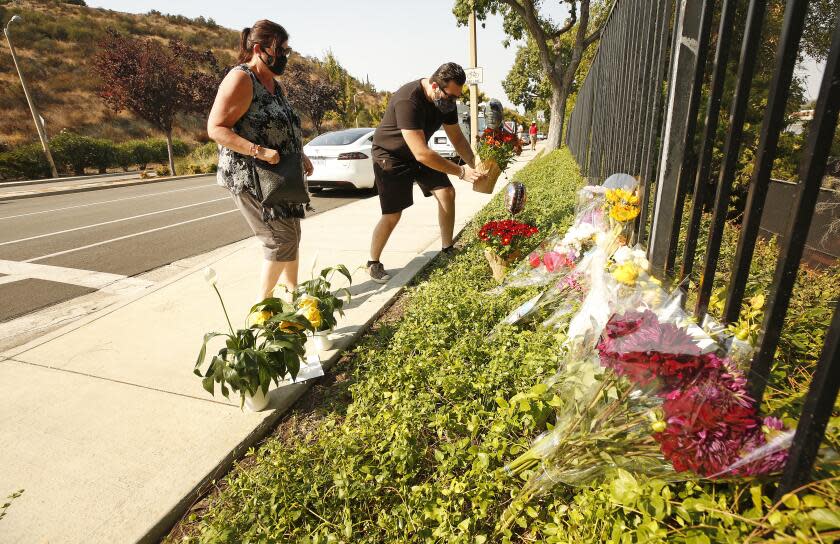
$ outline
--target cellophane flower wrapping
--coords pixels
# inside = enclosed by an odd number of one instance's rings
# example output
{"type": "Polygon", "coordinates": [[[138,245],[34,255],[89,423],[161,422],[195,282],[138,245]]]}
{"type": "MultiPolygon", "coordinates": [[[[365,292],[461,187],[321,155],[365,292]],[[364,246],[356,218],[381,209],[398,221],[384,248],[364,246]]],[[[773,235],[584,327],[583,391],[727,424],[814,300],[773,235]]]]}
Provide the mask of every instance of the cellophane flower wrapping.
{"type": "Polygon", "coordinates": [[[575,269],[581,303],[569,321],[561,309],[542,324],[562,328],[567,323],[564,363],[547,383],[555,395],[556,420],[553,428],[536,439],[531,449],[506,467],[507,472],[527,478],[527,482],[501,522],[506,525],[514,519],[517,508],[556,485],[583,485],[604,477],[611,470],[621,468],[632,473],[669,479],[679,479],[694,476],[713,478],[753,476],[779,471],[785,462],[791,434],[777,418],[761,416],[747,393],[744,372],[721,346],[683,310],[682,291],[666,292],[659,281],[650,275],[644,248],[614,243],[622,235],[611,229],[609,238],[604,232],[582,266],[575,269]]]}
{"type": "Polygon", "coordinates": [[[565,232],[552,234],[546,237],[535,250],[510,271],[502,285],[492,290],[490,294],[501,294],[505,289],[549,285],[553,281],[573,270],[590,250],[596,245],[596,237],[601,233],[608,232],[611,228],[605,216],[604,207],[605,188],[590,185],[578,192],[575,217],[572,226],[565,232]]]}

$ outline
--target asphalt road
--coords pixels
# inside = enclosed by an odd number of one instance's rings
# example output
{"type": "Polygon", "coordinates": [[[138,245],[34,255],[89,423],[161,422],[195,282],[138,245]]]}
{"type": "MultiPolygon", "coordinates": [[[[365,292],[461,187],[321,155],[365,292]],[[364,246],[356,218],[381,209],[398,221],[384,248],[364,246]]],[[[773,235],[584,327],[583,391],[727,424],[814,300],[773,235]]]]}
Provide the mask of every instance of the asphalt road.
{"type": "MultiPolygon", "coordinates": [[[[227,190],[216,185],[214,175],[145,185],[6,201],[0,201],[0,322],[94,291],[98,282],[120,276],[130,277],[249,237],[253,234],[236,208],[227,190]]],[[[373,196],[369,191],[326,191],[312,196],[316,214],[359,199],[373,196]]]]}

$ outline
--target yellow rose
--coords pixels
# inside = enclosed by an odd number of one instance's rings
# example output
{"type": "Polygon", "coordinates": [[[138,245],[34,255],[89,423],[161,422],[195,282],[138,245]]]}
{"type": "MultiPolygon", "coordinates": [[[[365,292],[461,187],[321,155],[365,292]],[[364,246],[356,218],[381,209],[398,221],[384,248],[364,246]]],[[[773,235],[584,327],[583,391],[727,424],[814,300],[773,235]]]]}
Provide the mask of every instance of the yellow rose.
{"type": "Polygon", "coordinates": [[[271,312],[263,310],[264,311],[254,312],[249,315],[248,322],[248,327],[257,326],[263,326],[266,321],[271,318],[273,314],[271,312]]]}
{"type": "Polygon", "coordinates": [[[298,301],[298,313],[307,319],[316,330],[321,326],[322,320],[318,306],[319,302],[317,298],[311,297],[306,297],[298,301]]]}
{"type": "Polygon", "coordinates": [[[624,223],[635,219],[639,213],[639,208],[635,206],[624,204],[616,204],[611,207],[609,214],[611,218],[619,222],[624,223]]]}
{"type": "Polygon", "coordinates": [[[634,286],[639,273],[638,267],[631,262],[629,262],[617,266],[612,272],[612,276],[619,282],[629,286],[634,286]]]}

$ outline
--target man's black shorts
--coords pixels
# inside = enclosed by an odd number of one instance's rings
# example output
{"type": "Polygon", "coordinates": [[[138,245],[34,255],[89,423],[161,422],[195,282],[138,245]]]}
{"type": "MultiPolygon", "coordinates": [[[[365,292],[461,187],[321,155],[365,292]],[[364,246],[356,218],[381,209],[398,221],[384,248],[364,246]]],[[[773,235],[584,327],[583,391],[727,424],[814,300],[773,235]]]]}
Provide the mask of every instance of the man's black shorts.
{"type": "Polygon", "coordinates": [[[373,158],[373,167],[376,187],[378,191],[382,213],[386,214],[397,213],[413,205],[413,183],[417,183],[426,197],[431,196],[434,190],[453,186],[446,174],[430,168],[418,162],[399,161],[389,158],[373,158]]]}

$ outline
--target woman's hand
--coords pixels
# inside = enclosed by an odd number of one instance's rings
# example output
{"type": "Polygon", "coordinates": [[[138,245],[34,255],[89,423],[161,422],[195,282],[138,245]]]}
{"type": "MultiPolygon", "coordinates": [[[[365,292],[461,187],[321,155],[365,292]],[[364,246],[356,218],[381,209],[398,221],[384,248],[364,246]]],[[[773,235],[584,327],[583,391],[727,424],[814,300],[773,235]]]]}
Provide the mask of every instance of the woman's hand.
{"type": "Polygon", "coordinates": [[[304,171],[307,176],[311,176],[314,171],[314,167],[311,161],[306,155],[302,155],[303,159],[303,165],[304,171]]]}
{"type": "Polygon", "coordinates": [[[280,155],[278,151],[273,149],[261,148],[258,154],[257,158],[261,160],[270,164],[275,164],[279,163],[280,159],[280,155]]]}

